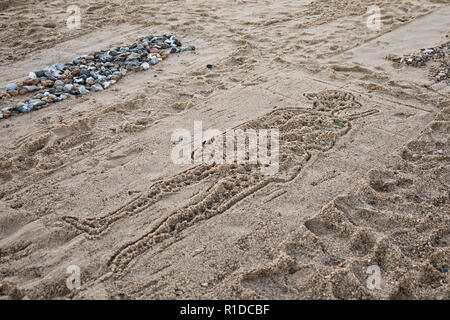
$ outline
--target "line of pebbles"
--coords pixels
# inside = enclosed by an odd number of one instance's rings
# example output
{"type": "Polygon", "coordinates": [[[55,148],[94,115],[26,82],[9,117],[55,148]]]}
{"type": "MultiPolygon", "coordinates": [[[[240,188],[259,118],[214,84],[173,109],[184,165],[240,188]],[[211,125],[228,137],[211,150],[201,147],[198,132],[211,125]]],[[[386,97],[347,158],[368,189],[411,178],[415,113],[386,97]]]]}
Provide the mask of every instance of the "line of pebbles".
{"type": "Polygon", "coordinates": [[[432,77],[438,82],[443,81],[447,81],[448,85],[450,82],[450,41],[440,46],[426,49],[422,49],[421,53],[417,55],[406,55],[403,57],[390,56],[386,58],[390,60],[400,64],[404,64],[415,67],[422,67],[426,66],[429,61],[438,62],[437,66],[432,66],[430,69],[432,77]]]}
{"type": "Polygon", "coordinates": [[[14,96],[25,95],[32,92],[36,94],[30,99],[16,105],[0,108],[0,120],[19,113],[26,113],[46,107],[51,103],[57,102],[80,95],[85,95],[91,91],[100,91],[108,88],[118,81],[130,71],[148,70],[151,65],[155,65],[167,58],[171,54],[188,50],[194,52],[195,46],[183,47],[180,41],[173,35],[166,35],[158,36],[150,35],[141,39],[127,47],[120,47],[110,50],[103,50],[79,57],[69,63],[64,64],[60,63],[50,66],[43,70],[35,72],[30,72],[27,79],[18,84],[12,82],[6,86],[5,91],[0,92],[0,101],[6,101],[14,96]]]}

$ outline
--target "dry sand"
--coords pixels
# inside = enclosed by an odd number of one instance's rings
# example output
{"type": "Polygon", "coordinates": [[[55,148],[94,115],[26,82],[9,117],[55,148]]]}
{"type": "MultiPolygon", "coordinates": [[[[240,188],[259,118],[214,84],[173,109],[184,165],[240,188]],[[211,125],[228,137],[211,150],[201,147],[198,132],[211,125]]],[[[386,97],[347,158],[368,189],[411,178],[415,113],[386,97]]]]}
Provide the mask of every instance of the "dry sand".
{"type": "Polygon", "coordinates": [[[450,41],[450,6],[446,0],[379,0],[383,23],[380,31],[367,29],[365,13],[373,1],[363,0],[243,1],[205,0],[167,1],[78,1],[82,11],[82,29],[69,31],[65,26],[69,1],[32,1],[10,0],[0,2],[0,86],[24,78],[30,72],[97,50],[130,43],[142,35],[173,33],[185,44],[195,44],[197,51],[173,55],[150,70],[129,75],[109,90],[54,104],[42,110],[0,120],[0,298],[192,299],[219,298],[330,299],[449,299],[450,183],[449,142],[450,88],[445,81],[433,82],[429,69],[400,66],[385,58],[389,55],[403,56],[450,41]],[[264,178],[252,167],[172,164],[170,132],[176,127],[192,130],[194,121],[203,121],[203,129],[258,128],[280,128],[280,172],[273,178],[264,178]],[[66,285],[68,265],[79,265],[81,272],[81,290],[69,290],[66,285]],[[377,264],[381,272],[381,290],[367,288],[367,267],[377,264]]]}

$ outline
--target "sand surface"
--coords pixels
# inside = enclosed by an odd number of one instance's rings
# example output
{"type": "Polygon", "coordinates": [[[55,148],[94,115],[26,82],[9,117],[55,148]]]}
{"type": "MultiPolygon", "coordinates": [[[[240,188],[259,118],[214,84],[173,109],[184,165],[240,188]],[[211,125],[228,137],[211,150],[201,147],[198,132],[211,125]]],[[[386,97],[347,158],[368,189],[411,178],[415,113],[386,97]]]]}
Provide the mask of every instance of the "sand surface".
{"type": "Polygon", "coordinates": [[[435,82],[428,67],[416,68],[396,64],[384,58],[389,54],[403,56],[450,41],[450,6],[447,0],[380,0],[382,30],[370,30],[366,24],[366,12],[373,0],[282,0],[78,1],[82,11],[81,29],[66,29],[68,1],[32,1],[8,0],[0,2],[0,87],[26,77],[28,73],[93,51],[133,43],[137,38],[151,34],[175,34],[185,45],[196,45],[196,51],[174,55],[147,71],[128,75],[111,89],[51,105],[41,110],[0,120],[0,297],[6,299],[217,299],[449,299],[450,183],[450,87],[446,81],[435,82]],[[280,171],[269,180],[253,168],[224,165],[181,165],[172,163],[170,134],[175,127],[193,130],[194,121],[202,121],[204,129],[280,128],[280,171]],[[81,272],[81,289],[69,291],[66,282],[69,265],[79,265],[81,272]],[[381,288],[372,290],[367,285],[367,267],[375,265],[381,269],[381,288]]]}

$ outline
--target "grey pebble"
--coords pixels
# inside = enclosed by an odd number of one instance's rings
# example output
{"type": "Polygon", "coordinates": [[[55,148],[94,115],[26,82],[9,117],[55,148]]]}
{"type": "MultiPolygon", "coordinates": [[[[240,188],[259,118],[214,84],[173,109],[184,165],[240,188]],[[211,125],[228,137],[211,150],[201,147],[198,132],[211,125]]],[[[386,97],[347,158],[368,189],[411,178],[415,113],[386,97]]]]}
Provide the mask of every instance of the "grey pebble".
{"type": "Polygon", "coordinates": [[[17,85],[15,83],[11,83],[6,86],[6,89],[7,93],[9,91],[17,90],[17,85]]]}
{"type": "MultiPolygon", "coordinates": [[[[100,84],[96,84],[90,87],[95,91],[102,91],[103,89],[103,88],[100,84]]],[[[81,90],[80,93],[82,94],[84,93],[81,93],[81,90]]]]}
{"type": "Polygon", "coordinates": [[[68,92],[72,91],[73,87],[73,86],[72,84],[68,84],[64,86],[63,89],[64,92],[68,92]]]}
{"type": "Polygon", "coordinates": [[[78,89],[78,92],[82,95],[84,95],[88,93],[88,92],[84,86],[80,86],[78,89]]]}

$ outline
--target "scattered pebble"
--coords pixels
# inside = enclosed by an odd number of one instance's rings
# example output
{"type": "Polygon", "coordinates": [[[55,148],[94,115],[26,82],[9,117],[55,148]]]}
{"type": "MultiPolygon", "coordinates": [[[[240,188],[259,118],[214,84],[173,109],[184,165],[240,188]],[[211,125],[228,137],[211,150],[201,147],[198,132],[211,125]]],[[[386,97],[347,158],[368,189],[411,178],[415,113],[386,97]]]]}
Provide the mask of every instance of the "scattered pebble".
{"type": "Polygon", "coordinates": [[[84,95],[88,93],[88,92],[84,86],[80,86],[78,89],[78,92],[82,95],[84,95]]]}
{"type": "Polygon", "coordinates": [[[6,88],[6,92],[10,91],[17,90],[18,87],[17,86],[15,83],[11,83],[7,85],[6,88]]]}
{"type": "Polygon", "coordinates": [[[99,91],[109,88],[127,74],[127,70],[133,71],[146,70],[167,58],[169,54],[186,51],[194,51],[196,46],[190,46],[183,48],[181,43],[174,35],[165,35],[159,36],[149,35],[126,47],[118,47],[107,50],[102,50],[78,57],[66,64],[60,63],[48,67],[44,69],[29,73],[28,78],[20,83],[11,83],[6,86],[4,91],[0,93],[0,119],[4,119],[14,114],[25,113],[45,107],[49,104],[67,99],[72,96],[85,95],[92,91],[99,91]],[[7,110],[2,109],[2,102],[14,96],[25,95],[30,92],[36,92],[33,98],[7,110]]]}
{"type": "Polygon", "coordinates": [[[432,61],[438,63],[438,67],[434,66],[431,69],[431,74],[434,79],[438,82],[445,81],[449,82],[450,78],[450,41],[438,47],[423,49],[421,53],[417,55],[407,55],[403,57],[392,56],[388,56],[387,58],[397,63],[404,64],[415,67],[422,67],[426,66],[428,62],[432,61]]]}
{"type": "Polygon", "coordinates": [[[28,92],[33,92],[39,90],[39,87],[38,87],[34,85],[29,85],[31,86],[24,86],[23,88],[28,92]]]}
{"type": "Polygon", "coordinates": [[[212,64],[208,64],[205,66],[209,69],[212,69],[213,67],[213,65],[212,64]]]}
{"type": "Polygon", "coordinates": [[[142,64],[140,65],[142,66],[140,66],[142,70],[148,70],[150,67],[149,63],[145,62],[142,64]]]}
{"type": "Polygon", "coordinates": [[[73,88],[73,85],[72,84],[68,84],[64,86],[63,89],[64,92],[71,92],[73,88]]]}
{"type": "Polygon", "coordinates": [[[94,91],[102,91],[103,89],[103,88],[100,84],[96,84],[91,87],[94,91]]]}
{"type": "Polygon", "coordinates": [[[110,86],[116,82],[115,80],[110,80],[112,81],[105,81],[103,84],[104,89],[106,89],[110,87],[110,86]]]}
{"type": "Polygon", "coordinates": [[[33,108],[33,105],[31,104],[26,104],[19,106],[17,109],[17,111],[22,113],[26,113],[30,112],[33,108]]]}
{"type": "Polygon", "coordinates": [[[203,252],[204,250],[204,248],[198,248],[193,251],[197,254],[198,254],[203,252]]]}

